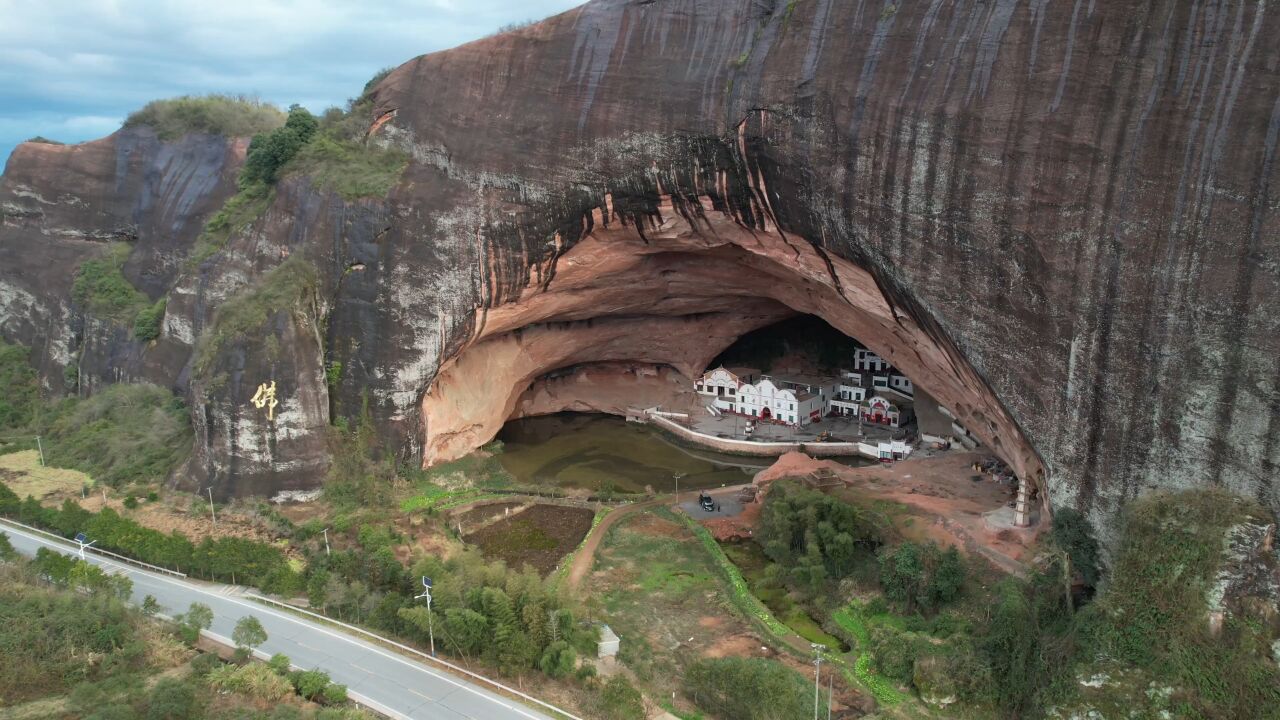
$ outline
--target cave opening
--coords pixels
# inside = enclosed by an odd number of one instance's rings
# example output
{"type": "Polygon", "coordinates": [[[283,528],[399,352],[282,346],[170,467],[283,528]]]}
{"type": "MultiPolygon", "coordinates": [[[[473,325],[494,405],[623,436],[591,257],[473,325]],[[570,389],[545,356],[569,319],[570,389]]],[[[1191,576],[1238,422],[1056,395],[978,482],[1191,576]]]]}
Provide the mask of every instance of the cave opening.
{"type": "MultiPolygon", "coordinates": [[[[582,238],[531,271],[528,286],[480,311],[471,337],[446,360],[422,396],[420,438],[424,466],[455,459],[497,437],[508,421],[567,412],[600,413],[621,417],[646,408],[671,408],[673,413],[697,413],[708,404],[696,388],[705,370],[768,345],[813,344],[817,371],[860,348],[873,354],[948,411],[946,416],[1023,478],[1044,490],[1043,465],[1004,405],[932,318],[890,291],[868,270],[776,228],[750,229],[706,202],[698,218],[674,210],[668,198],[641,228],[599,209],[582,238]]],[[[781,368],[802,375],[806,367],[781,368]]],[[[769,407],[770,421],[783,409],[769,407]]],[[[795,363],[784,354],[773,360],[795,363]]]]}

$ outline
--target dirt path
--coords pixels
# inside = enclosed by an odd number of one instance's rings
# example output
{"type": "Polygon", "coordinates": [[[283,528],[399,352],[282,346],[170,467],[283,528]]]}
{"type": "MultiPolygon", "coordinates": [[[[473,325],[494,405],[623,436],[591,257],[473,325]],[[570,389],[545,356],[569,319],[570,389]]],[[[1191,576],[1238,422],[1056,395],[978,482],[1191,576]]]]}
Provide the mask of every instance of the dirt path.
{"type": "Polygon", "coordinates": [[[570,592],[575,592],[583,579],[593,566],[595,554],[609,529],[620,520],[639,510],[655,507],[661,504],[665,500],[651,500],[617,508],[607,514],[604,518],[588,536],[585,543],[574,558],[566,579],[567,587],[570,592]]]}
{"type": "MultiPolygon", "coordinates": [[[[636,511],[664,505],[676,506],[677,498],[664,496],[656,499],[619,507],[608,514],[588,537],[586,543],[574,558],[567,579],[567,586],[570,591],[576,591],[581,581],[593,566],[595,554],[608,530],[621,519],[636,511]]],[[[736,493],[752,483],[711,489],[705,491],[714,496],[736,493]]],[[[679,496],[687,502],[689,498],[696,498],[696,491],[685,491],[679,496]]]]}

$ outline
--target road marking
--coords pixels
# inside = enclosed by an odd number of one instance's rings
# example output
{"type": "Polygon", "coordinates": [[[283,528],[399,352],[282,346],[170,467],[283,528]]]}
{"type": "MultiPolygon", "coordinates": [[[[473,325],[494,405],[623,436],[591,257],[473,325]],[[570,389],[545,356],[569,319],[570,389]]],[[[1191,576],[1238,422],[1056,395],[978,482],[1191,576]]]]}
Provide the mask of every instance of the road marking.
{"type": "Polygon", "coordinates": [[[417,691],[410,688],[408,691],[431,702],[435,702],[435,700],[417,691]]]}
{"type": "Polygon", "coordinates": [[[366,673],[372,675],[376,673],[367,669],[354,663],[348,663],[349,666],[366,673]]]}
{"type": "MultiPolygon", "coordinates": [[[[493,704],[528,718],[539,720],[540,716],[531,714],[525,708],[500,701],[500,696],[484,691],[400,656],[392,654],[343,634],[333,632],[315,623],[303,622],[296,617],[274,611],[264,606],[221,595],[215,590],[208,590],[193,584],[125,565],[99,556],[93,556],[97,563],[120,568],[132,576],[137,575],[155,581],[165,582],[188,591],[216,598],[254,611],[263,613],[325,635],[373,653],[471,693],[493,704]]],[[[15,533],[35,542],[57,549],[67,555],[75,556],[75,549],[29,533],[5,524],[4,532],[15,533]]]]}

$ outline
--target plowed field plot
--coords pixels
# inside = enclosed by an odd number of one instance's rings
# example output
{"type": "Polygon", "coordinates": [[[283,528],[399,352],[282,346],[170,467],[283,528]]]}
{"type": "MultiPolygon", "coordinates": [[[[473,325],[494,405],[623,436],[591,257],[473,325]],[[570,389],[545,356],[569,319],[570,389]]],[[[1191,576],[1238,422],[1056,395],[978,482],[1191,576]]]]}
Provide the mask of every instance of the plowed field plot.
{"type": "Polygon", "coordinates": [[[479,546],[485,556],[503,560],[515,570],[527,563],[543,575],[550,572],[564,556],[573,550],[582,540],[591,527],[594,515],[590,509],[548,505],[536,505],[516,515],[493,523],[474,533],[464,536],[465,542],[479,546]]]}

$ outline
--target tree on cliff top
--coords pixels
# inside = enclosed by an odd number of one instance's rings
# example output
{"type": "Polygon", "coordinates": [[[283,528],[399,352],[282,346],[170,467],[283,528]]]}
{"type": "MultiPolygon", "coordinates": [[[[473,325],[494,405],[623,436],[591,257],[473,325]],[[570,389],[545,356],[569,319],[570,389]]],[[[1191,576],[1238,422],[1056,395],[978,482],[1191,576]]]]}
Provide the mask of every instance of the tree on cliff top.
{"type": "Polygon", "coordinates": [[[189,133],[201,133],[231,137],[248,137],[280,127],[285,121],[285,114],[274,106],[257,99],[243,96],[213,94],[205,96],[189,96],[153,101],[127,117],[123,127],[151,126],[163,140],[175,140],[189,133]]]}

